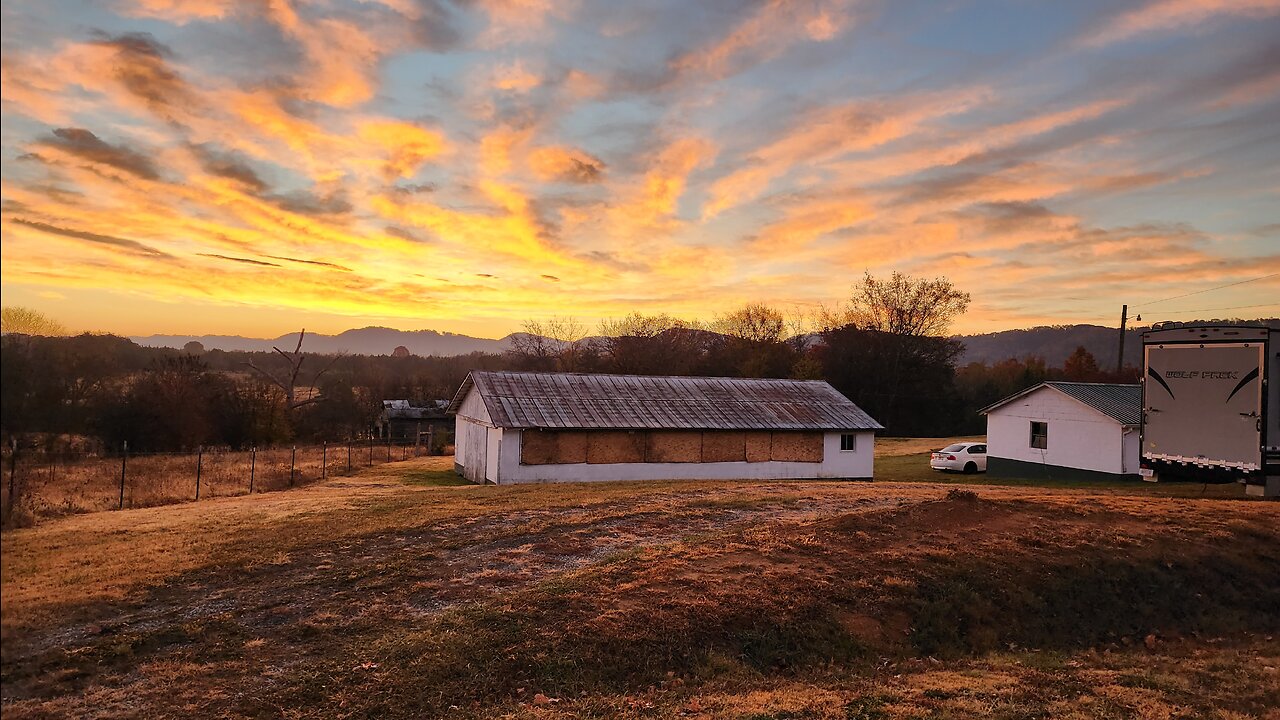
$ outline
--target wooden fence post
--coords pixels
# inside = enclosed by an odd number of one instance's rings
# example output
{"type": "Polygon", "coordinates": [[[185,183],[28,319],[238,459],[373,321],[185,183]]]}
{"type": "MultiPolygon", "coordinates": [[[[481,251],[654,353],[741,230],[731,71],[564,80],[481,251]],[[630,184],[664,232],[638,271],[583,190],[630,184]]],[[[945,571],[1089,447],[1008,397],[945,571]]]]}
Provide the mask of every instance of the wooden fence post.
{"type": "Polygon", "coordinates": [[[321,479],[323,480],[327,478],[327,441],[322,441],[322,474],[321,479]]]}
{"type": "Polygon", "coordinates": [[[9,505],[8,512],[11,516],[15,508],[16,488],[16,467],[18,452],[18,446],[17,437],[12,437],[11,441],[10,474],[8,493],[9,505]]]}
{"type": "Polygon", "coordinates": [[[254,485],[256,465],[256,445],[251,447],[251,468],[249,486],[249,494],[254,493],[254,485]]]}
{"type": "Polygon", "coordinates": [[[373,438],[371,433],[369,437],[368,456],[368,466],[372,466],[373,456],[373,438]]]}
{"type": "Polygon", "coordinates": [[[200,488],[202,468],[203,447],[201,444],[198,448],[196,475],[195,496],[195,500],[198,501],[200,494],[200,488]]]}
{"type": "Polygon", "coordinates": [[[121,471],[119,493],[119,498],[118,509],[123,509],[127,468],[128,448],[127,441],[124,441],[123,446],[121,471]]]}
{"type": "Polygon", "coordinates": [[[294,487],[295,481],[296,455],[296,446],[292,446],[291,459],[290,478],[289,483],[290,487],[294,487]]]}
{"type": "Polygon", "coordinates": [[[347,450],[348,469],[349,474],[352,470],[352,443],[349,439],[347,450]]]}
{"type": "Polygon", "coordinates": [[[392,446],[391,441],[390,434],[388,434],[387,441],[387,462],[392,462],[392,446]]]}

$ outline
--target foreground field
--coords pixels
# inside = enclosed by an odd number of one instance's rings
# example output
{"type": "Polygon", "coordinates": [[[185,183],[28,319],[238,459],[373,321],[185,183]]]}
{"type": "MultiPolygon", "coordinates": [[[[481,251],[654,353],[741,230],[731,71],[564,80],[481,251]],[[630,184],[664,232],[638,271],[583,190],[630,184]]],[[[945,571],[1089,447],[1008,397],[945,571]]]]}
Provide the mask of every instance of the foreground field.
{"type": "Polygon", "coordinates": [[[894,482],[921,477],[917,454],[878,462],[876,483],[670,483],[457,488],[446,457],[391,464],[299,491],[71,517],[5,534],[3,558],[3,709],[5,717],[653,717],[776,718],[1017,717],[1275,717],[1280,703],[1280,582],[1280,504],[1173,495],[1201,493],[1202,487],[1129,485],[1084,490],[894,482]]]}

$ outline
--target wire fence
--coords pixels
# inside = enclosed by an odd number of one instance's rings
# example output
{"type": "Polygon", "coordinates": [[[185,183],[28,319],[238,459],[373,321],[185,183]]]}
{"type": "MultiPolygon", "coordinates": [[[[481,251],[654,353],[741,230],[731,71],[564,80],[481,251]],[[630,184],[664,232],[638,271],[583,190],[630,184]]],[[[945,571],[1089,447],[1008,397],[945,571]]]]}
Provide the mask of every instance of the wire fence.
{"type": "Polygon", "coordinates": [[[347,474],[372,465],[405,460],[430,454],[428,443],[367,439],[340,443],[233,450],[222,448],[200,448],[196,453],[135,453],[122,446],[116,453],[27,451],[5,448],[1,460],[5,485],[0,516],[6,526],[27,526],[38,519],[105,510],[148,507],[213,498],[284,490],[347,474]]]}

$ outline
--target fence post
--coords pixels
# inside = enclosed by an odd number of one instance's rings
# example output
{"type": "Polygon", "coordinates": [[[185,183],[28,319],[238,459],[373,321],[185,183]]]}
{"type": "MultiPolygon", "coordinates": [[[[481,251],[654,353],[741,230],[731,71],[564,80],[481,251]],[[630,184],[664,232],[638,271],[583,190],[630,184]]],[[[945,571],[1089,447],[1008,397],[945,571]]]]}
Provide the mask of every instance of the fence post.
{"type": "Polygon", "coordinates": [[[296,446],[292,446],[291,457],[290,480],[289,482],[291,488],[293,487],[295,482],[296,454],[296,446]]]}
{"type": "Polygon", "coordinates": [[[414,458],[420,457],[421,434],[422,436],[421,425],[419,421],[416,425],[414,448],[414,458]]]}
{"type": "Polygon", "coordinates": [[[373,438],[371,433],[369,437],[368,456],[368,466],[372,467],[373,455],[373,438]]]}
{"type": "Polygon", "coordinates": [[[323,480],[327,478],[327,441],[322,441],[322,474],[321,479],[323,480]]]}
{"type": "Polygon", "coordinates": [[[391,441],[390,434],[388,434],[387,441],[387,462],[392,462],[392,446],[391,441]]]}
{"type": "Polygon", "coordinates": [[[254,485],[256,465],[256,445],[251,447],[251,468],[249,486],[249,494],[254,493],[254,485]]]}
{"type": "Polygon", "coordinates": [[[202,467],[203,447],[201,444],[198,448],[196,475],[195,496],[195,500],[198,501],[200,494],[200,487],[202,467]]]}
{"type": "Polygon", "coordinates": [[[11,516],[15,508],[16,488],[16,467],[18,451],[18,445],[17,438],[13,437],[11,441],[10,476],[8,490],[9,507],[8,511],[11,516]]]}
{"type": "Polygon", "coordinates": [[[128,448],[127,441],[124,441],[123,446],[121,471],[119,493],[118,509],[123,509],[127,468],[128,448]]]}
{"type": "Polygon", "coordinates": [[[352,470],[352,443],[349,439],[347,450],[348,469],[349,474],[352,470]]]}

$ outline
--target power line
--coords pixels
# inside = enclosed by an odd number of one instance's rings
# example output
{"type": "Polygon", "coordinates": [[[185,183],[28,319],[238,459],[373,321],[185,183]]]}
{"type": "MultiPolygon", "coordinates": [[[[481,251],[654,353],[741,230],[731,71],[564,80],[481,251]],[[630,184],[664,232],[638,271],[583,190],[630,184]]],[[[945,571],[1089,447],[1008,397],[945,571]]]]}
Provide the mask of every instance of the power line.
{"type": "Polygon", "coordinates": [[[1159,311],[1162,314],[1179,314],[1220,311],[1252,308],[1267,307],[1275,306],[1280,307],[1280,303],[1263,303],[1261,304],[1226,307],[1197,309],[1191,310],[1159,311]]]}
{"type": "Polygon", "coordinates": [[[1131,306],[1135,308],[1144,308],[1156,304],[1222,289],[1235,286],[1254,282],[1280,276],[1280,272],[1224,285],[1171,297],[1138,305],[1131,306]]]}

